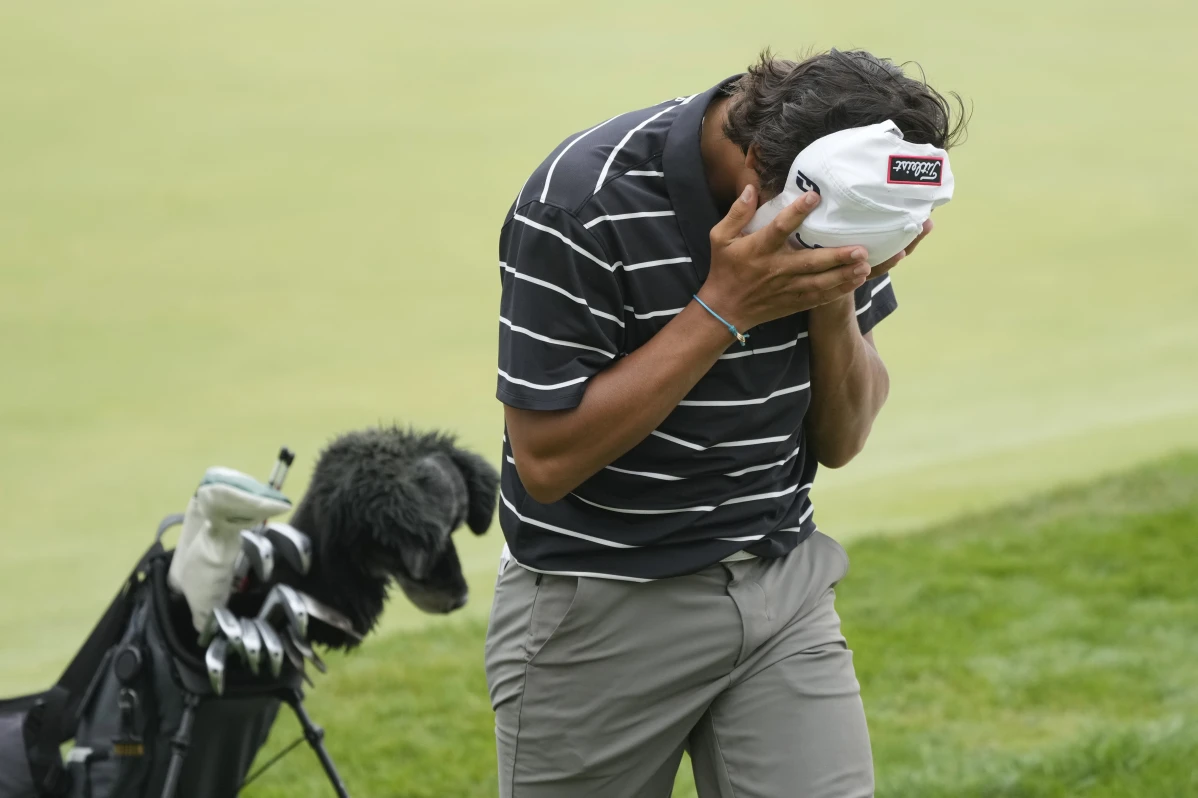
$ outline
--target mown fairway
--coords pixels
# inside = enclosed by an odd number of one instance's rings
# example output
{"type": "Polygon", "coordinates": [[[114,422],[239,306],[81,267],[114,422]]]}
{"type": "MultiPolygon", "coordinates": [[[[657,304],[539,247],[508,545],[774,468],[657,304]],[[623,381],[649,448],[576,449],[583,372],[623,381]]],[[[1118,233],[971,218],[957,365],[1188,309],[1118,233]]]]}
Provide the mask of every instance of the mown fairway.
{"type": "MultiPolygon", "coordinates": [[[[288,491],[299,496],[319,446],[336,432],[382,421],[455,429],[466,444],[497,458],[501,412],[493,398],[498,224],[526,174],[563,137],[620,111],[700,90],[739,70],[767,43],[785,54],[834,44],[922,62],[935,85],[962,92],[976,107],[969,143],[954,156],[958,198],[937,214],[937,234],[894,276],[902,308],[876,333],[893,375],[893,392],[866,454],[842,473],[823,474],[816,491],[821,527],[838,538],[911,529],[1198,443],[1198,238],[1192,86],[1198,11],[1183,0],[1015,2],[993,7],[928,0],[900,10],[879,0],[832,4],[690,2],[510,3],[116,2],[92,5],[0,2],[0,641],[0,694],[41,687],[53,678],[89,629],[163,514],[181,509],[205,467],[219,463],[265,475],[279,443],[301,453],[288,491]]],[[[498,535],[463,542],[476,597],[459,619],[436,623],[437,632],[471,641],[488,606],[498,535]]],[[[407,638],[375,641],[379,666],[395,681],[404,673],[407,638]]],[[[385,627],[410,630],[424,620],[397,601],[385,627]]],[[[332,675],[324,691],[360,689],[346,668],[332,675]]],[[[375,736],[383,746],[397,732],[386,723],[375,736]]]]}

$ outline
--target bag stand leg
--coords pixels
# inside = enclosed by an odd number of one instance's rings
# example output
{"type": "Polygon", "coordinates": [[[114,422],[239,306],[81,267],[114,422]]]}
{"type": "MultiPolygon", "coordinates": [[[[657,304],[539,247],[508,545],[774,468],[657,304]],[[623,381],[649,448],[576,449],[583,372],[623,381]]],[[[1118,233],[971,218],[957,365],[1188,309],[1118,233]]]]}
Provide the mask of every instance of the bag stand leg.
{"type": "Polygon", "coordinates": [[[174,798],[177,788],[185,758],[191,742],[191,735],[196,709],[200,702],[199,697],[189,692],[185,692],[185,706],[176,735],[171,739],[172,754],[164,784],[161,798],[174,798]]]}
{"type": "Polygon", "coordinates": [[[330,756],[323,743],[324,730],[314,724],[303,705],[303,693],[297,689],[288,692],[284,699],[292,708],[296,715],[303,730],[305,738],[316,754],[330,782],[339,798],[350,798],[347,789],[342,781],[330,756]]]}

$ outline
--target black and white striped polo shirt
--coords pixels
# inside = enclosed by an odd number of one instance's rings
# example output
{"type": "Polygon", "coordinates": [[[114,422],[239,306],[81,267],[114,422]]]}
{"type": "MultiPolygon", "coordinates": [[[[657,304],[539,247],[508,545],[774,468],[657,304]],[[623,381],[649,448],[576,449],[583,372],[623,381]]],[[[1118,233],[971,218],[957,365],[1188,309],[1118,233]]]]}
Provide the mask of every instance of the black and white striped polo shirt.
{"type": "MultiPolygon", "coordinates": [[[[579,405],[590,377],[643,344],[691,302],[706,277],[710,261],[709,231],[721,218],[707,185],[700,150],[701,122],[709,102],[730,84],[728,80],[709,91],[618,116],[565,140],[528,178],[507,216],[500,238],[501,301],[497,398],[509,406],[537,410],[567,409],[579,405]]],[[[806,312],[754,327],[747,348],[735,343],[650,436],[560,501],[544,506],[528,496],[520,481],[505,434],[500,519],[511,556],[524,567],[543,572],[647,580],[692,573],[742,551],[765,557],[784,556],[815,530],[809,493],[818,464],[805,445],[803,421],[809,403],[810,371],[806,312]]],[[[860,287],[856,296],[860,328],[866,332],[897,307],[888,276],[860,287]]]]}

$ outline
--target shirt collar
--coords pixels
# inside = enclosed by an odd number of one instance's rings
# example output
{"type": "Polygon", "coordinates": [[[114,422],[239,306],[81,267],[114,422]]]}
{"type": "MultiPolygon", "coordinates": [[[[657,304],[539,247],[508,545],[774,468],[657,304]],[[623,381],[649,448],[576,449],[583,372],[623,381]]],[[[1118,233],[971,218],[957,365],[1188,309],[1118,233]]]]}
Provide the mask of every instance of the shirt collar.
{"type": "Polygon", "coordinates": [[[663,156],[663,169],[667,190],[688,250],[692,259],[692,267],[700,284],[706,277],[709,269],[711,253],[709,239],[710,231],[721,219],[708,185],[701,150],[701,135],[703,118],[710,103],[729,84],[738,79],[738,75],[726,79],[710,89],[689,99],[674,118],[667,136],[663,156]]]}

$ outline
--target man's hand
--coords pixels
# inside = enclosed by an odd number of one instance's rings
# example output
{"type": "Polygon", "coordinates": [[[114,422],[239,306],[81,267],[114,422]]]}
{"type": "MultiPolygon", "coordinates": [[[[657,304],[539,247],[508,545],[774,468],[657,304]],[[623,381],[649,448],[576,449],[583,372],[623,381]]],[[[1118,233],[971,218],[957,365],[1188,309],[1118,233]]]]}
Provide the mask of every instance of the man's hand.
{"type": "Polygon", "coordinates": [[[795,250],[786,241],[819,203],[819,194],[809,192],[784,209],[769,225],[747,236],[740,235],[757,209],[755,187],[748,186],[723,220],[712,229],[710,236],[712,253],[709,276],[698,294],[708,305],[742,331],[772,320],[816,307],[850,294],[871,275],[864,247],[848,247],[795,250]]]}

